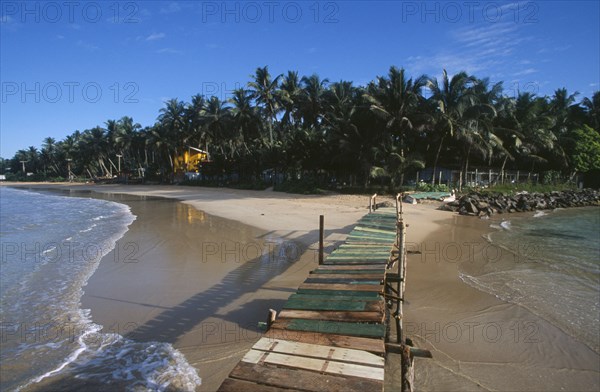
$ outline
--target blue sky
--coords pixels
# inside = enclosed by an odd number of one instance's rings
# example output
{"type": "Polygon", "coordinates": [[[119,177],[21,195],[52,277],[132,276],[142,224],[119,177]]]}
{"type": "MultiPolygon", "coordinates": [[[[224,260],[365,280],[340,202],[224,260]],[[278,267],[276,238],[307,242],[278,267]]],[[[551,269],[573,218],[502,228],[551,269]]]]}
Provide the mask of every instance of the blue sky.
{"type": "Polygon", "coordinates": [[[0,122],[0,156],[10,159],[18,149],[41,145],[43,138],[51,136],[59,140],[76,130],[84,130],[127,115],[144,126],[153,124],[164,101],[171,98],[187,101],[195,94],[215,95],[227,100],[232,89],[245,86],[258,66],[268,65],[272,75],[296,70],[302,75],[316,74],[331,81],[348,80],[360,86],[387,72],[391,65],[405,68],[411,76],[427,75],[439,77],[444,67],[451,74],[464,70],[477,76],[504,82],[505,94],[513,96],[519,90],[550,96],[560,86],[589,97],[600,88],[600,1],[426,1],[266,1],[246,2],[199,1],[192,2],[126,1],[109,1],[39,2],[1,1],[0,76],[2,87],[0,122]]]}

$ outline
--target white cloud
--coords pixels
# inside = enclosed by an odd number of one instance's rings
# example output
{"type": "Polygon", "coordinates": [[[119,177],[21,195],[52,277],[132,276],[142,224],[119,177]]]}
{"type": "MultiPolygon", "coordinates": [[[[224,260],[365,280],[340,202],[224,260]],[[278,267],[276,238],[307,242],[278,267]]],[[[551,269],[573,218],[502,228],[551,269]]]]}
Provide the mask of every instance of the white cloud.
{"type": "Polygon", "coordinates": [[[538,70],[534,68],[528,68],[514,73],[513,75],[516,76],[522,76],[531,74],[539,72],[538,71],[538,70]]]}
{"type": "Polygon", "coordinates": [[[531,65],[522,71],[524,75],[538,71],[533,68],[530,60],[521,60],[516,57],[524,42],[533,40],[532,36],[527,35],[524,26],[513,23],[505,22],[500,23],[460,27],[449,33],[449,39],[444,46],[437,51],[427,55],[420,54],[409,57],[405,67],[415,74],[420,74],[424,73],[439,77],[443,68],[447,70],[450,76],[462,71],[482,77],[493,75],[497,76],[501,73],[511,74],[516,64],[531,65]]]}
{"type": "Polygon", "coordinates": [[[171,48],[164,48],[157,50],[156,53],[161,54],[183,54],[183,52],[182,51],[171,48]]]}
{"type": "Polygon", "coordinates": [[[152,41],[161,39],[165,37],[167,35],[164,33],[153,33],[144,39],[147,41],[152,41]]]}

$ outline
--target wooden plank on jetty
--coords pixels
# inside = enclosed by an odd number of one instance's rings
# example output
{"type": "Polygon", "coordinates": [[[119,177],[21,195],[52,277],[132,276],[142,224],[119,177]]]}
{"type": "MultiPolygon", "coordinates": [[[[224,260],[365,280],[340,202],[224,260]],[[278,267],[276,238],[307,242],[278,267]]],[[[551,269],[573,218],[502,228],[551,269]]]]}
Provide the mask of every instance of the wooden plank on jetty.
{"type": "Polygon", "coordinates": [[[269,328],[262,338],[248,351],[221,386],[220,391],[278,391],[289,390],[316,391],[383,391],[385,359],[386,308],[383,296],[386,267],[399,255],[396,243],[398,222],[395,210],[382,208],[360,219],[345,241],[319,264],[285,303],[276,318],[268,320],[269,328]]]}

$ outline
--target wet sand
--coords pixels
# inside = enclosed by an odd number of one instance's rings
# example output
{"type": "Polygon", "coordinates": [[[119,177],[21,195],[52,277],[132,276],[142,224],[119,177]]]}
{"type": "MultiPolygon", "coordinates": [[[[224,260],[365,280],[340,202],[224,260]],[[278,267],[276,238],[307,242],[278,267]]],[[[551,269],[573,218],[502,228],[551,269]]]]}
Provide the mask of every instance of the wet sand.
{"type": "MultiPolygon", "coordinates": [[[[183,353],[202,378],[201,391],[214,391],[260,334],[257,324],[265,319],[268,308],[278,309],[317,264],[318,215],[325,214],[326,251],[332,249],[367,211],[368,198],[364,196],[300,196],[270,192],[184,187],[58,185],[53,188],[105,193],[113,200],[130,205],[137,218],[112,254],[107,255],[85,289],[82,307],[91,309],[94,321],[134,339],[168,341],[183,353]],[[153,196],[179,199],[184,203],[170,202],[153,196]],[[125,194],[143,196],[141,201],[125,194]]],[[[459,268],[477,268],[487,243],[480,235],[488,231],[489,222],[436,210],[434,204],[404,205],[404,217],[408,224],[407,239],[413,249],[423,253],[409,255],[404,325],[405,333],[417,346],[430,349],[435,359],[416,359],[416,386],[418,390],[598,390],[600,362],[596,353],[522,307],[507,303],[471,287],[459,279],[459,268]]]]}
{"type": "MultiPolygon", "coordinates": [[[[427,348],[432,351],[434,359],[416,359],[416,390],[439,391],[592,391],[600,389],[600,356],[586,345],[576,340],[558,328],[523,307],[503,301],[494,296],[482,292],[464,283],[459,276],[460,271],[476,272],[486,259],[500,263],[511,262],[518,256],[492,245],[481,235],[492,231],[488,226],[495,220],[497,224],[503,217],[496,216],[492,221],[454,215],[451,219],[438,222],[441,227],[422,242],[413,239],[412,248],[423,253],[409,255],[404,330],[418,347],[427,348]]],[[[406,240],[411,241],[410,228],[406,240]]]]}

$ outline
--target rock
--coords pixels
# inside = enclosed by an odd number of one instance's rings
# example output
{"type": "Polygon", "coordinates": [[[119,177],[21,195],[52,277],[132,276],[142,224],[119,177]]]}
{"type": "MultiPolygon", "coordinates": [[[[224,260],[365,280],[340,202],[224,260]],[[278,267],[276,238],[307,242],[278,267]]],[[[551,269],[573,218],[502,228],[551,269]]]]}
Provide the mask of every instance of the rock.
{"type": "Polygon", "coordinates": [[[581,206],[600,206],[600,192],[596,190],[585,189],[577,191],[555,191],[543,194],[541,193],[528,193],[524,192],[514,195],[505,195],[498,193],[472,193],[461,196],[458,200],[448,203],[440,209],[457,212],[464,215],[491,215],[497,213],[529,211],[547,209],[576,207],[581,206]]]}

